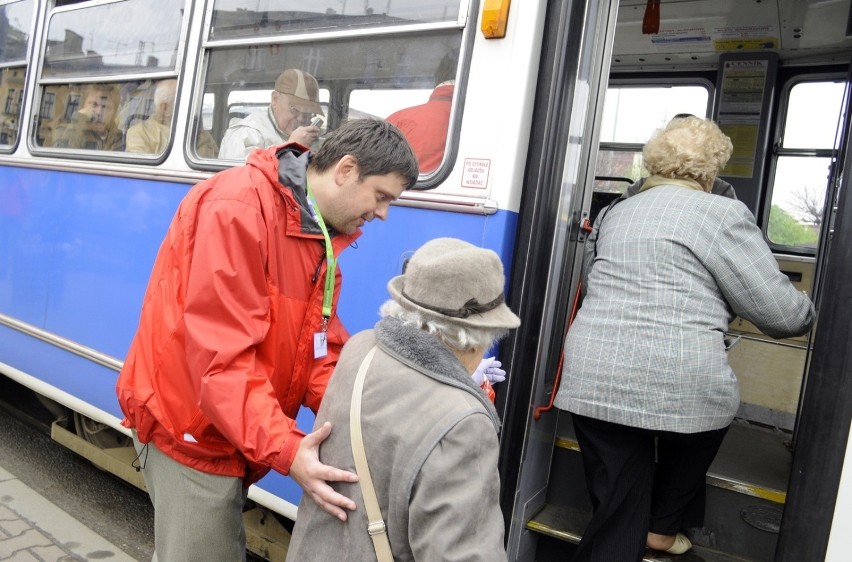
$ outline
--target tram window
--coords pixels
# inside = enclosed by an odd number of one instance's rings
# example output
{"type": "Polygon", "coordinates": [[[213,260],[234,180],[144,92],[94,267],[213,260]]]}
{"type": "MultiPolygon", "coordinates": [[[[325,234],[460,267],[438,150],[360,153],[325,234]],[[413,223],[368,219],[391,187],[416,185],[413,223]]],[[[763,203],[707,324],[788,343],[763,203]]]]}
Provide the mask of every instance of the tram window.
{"type": "Polygon", "coordinates": [[[39,118],[35,134],[39,145],[51,147],[96,150],[121,150],[121,137],[117,126],[116,115],[119,104],[119,92],[117,84],[95,84],[84,85],[76,84],[54,85],[48,86],[43,93],[39,118]]]}
{"type": "MultiPolygon", "coordinates": [[[[314,76],[320,86],[319,98],[326,130],[332,130],[345,121],[356,118],[383,118],[397,108],[424,103],[435,84],[436,73],[443,60],[460,49],[462,30],[435,30],[345,38],[335,37],[322,41],[287,43],[268,45],[224,46],[217,49],[214,42],[206,53],[202,69],[204,94],[195,101],[193,124],[211,122],[213,138],[221,144],[227,128],[249,114],[266,112],[270,102],[271,92],[280,73],[287,69],[298,69],[314,76]],[[387,102],[389,94],[395,102],[387,102]]],[[[212,158],[196,152],[196,158],[212,158]]],[[[457,59],[456,55],[452,58],[454,72],[457,59]]]]}
{"type": "Polygon", "coordinates": [[[42,78],[62,78],[160,72],[175,69],[177,63],[184,9],[183,3],[172,0],[126,0],[102,4],[93,4],[56,10],[50,17],[42,78]]]}
{"type": "Polygon", "coordinates": [[[163,154],[171,138],[178,66],[180,58],[182,29],[185,25],[185,3],[168,0],[122,0],[106,3],[84,3],[55,8],[49,16],[46,44],[32,141],[35,147],[80,151],[121,152],[156,155],[163,154]]]}
{"type": "Polygon", "coordinates": [[[699,116],[706,116],[709,94],[708,87],[699,85],[662,86],[640,87],[629,86],[619,87],[609,87],[606,94],[600,138],[601,142],[635,143],[644,144],[655,130],[662,128],[677,114],[688,113],[699,116]]]}
{"type": "Polygon", "coordinates": [[[397,0],[376,3],[380,7],[370,7],[368,2],[348,2],[337,0],[313,0],[309,5],[303,0],[285,0],[277,2],[275,11],[261,11],[248,8],[246,0],[215,0],[210,35],[211,40],[318,32],[336,31],[428,23],[453,22],[459,19],[460,11],[468,4],[459,0],[397,0]]]}
{"type": "MultiPolygon", "coordinates": [[[[253,90],[249,91],[237,90],[230,92],[228,96],[228,127],[252,114],[265,113],[269,108],[272,90],[265,89],[263,90],[253,90]]],[[[320,104],[323,108],[323,113],[327,114],[330,94],[328,89],[320,87],[318,93],[319,100],[320,104]]]]}
{"type": "MultiPolygon", "coordinates": [[[[642,167],[642,148],[654,131],[663,127],[677,114],[687,113],[699,116],[706,116],[710,92],[708,84],[693,84],[645,86],[617,85],[608,87],[605,99],[600,138],[600,145],[596,166],[596,176],[624,177],[637,179],[645,173],[642,167]]],[[[624,192],[627,186],[625,182],[598,181],[595,190],[624,192]]]]}
{"type": "Polygon", "coordinates": [[[0,100],[3,104],[3,111],[0,117],[0,146],[11,147],[17,143],[25,84],[27,53],[35,4],[34,0],[26,0],[0,5],[0,100]]]}
{"type": "Polygon", "coordinates": [[[407,89],[403,90],[395,89],[391,90],[383,89],[356,89],[351,92],[349,98],[349,111],[353,116],[386,118],[393,113],[399,110],[425,103],[432,93],[433,87],[426,89],[407,89]]]}
{"type": "Polygon", "coordinates": [[[782,133],[777,144],[778,148],[775,159],[767,235],[768,240],[775,245],[808,249],[812,251],[817,246],[836,133],[841,113],[844,84],[839,81],[804,81],[793,84],[787,91],[786,106],[779,129],[782,133]]]}

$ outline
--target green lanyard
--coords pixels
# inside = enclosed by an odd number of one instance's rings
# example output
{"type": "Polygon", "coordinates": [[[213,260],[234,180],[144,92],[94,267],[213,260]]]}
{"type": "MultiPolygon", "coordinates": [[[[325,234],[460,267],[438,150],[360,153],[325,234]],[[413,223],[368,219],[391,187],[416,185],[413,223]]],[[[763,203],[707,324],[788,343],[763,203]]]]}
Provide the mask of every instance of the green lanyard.
{"type": "Polygon", "coordinates": [[[328,231],[306,178],[306,187],[310,209],[320,228],[324,238],[327,264],[326,276],[323,297],[322,313],[323,317],[323,331],[325,331],[332,312],[332,306],[335,280],[336,260],[328,231]]]}

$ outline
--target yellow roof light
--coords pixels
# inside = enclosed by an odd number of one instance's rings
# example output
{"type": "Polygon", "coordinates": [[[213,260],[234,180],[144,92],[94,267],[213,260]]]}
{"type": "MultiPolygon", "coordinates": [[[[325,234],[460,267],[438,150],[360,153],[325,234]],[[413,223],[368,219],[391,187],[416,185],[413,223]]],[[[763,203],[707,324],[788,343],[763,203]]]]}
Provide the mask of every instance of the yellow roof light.
{"type": "Polygon", "coordinates": [[[510,0],[485,0],[483,9],[481,25],[481,30],[485,38],[490,39],[505,37],[506,32],[510,0]]]}

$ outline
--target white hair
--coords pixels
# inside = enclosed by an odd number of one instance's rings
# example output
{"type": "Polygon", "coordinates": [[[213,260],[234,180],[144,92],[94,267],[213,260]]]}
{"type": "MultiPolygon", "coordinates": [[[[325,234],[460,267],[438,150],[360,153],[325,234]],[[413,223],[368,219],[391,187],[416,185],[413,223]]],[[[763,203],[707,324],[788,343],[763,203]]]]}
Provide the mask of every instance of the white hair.
{"type": "Polygon", "coordinates": [[[158,105],[162,103],[172,103],[176,93],[177,79],[166,79],[157,83],[154,93],[154,104],[158,105]]]}
{"type": "Polygon", "coordinates": [[[417,311],[406,309],[393,299],[389,299],[381,307],[379,312],[381,317],[393,317],[405,323],[440,337],[444,343],[452,349],[458,351],[463,351],[479,347],[486,349],[509,332],[505,329],[480,328],[458,325],[450,319],[438,319],[431,315],[427,316],[417,311]]]}

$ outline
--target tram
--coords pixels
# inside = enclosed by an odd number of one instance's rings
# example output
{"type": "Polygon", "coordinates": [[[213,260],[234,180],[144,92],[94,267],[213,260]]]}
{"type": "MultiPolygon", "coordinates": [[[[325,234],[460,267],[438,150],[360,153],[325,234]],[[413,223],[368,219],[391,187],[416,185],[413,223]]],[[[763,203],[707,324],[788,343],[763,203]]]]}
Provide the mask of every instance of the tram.
{"type": "MultiPolygon", "coordinates": [[[[230,124],[252,113],[264,113],[277,77],[284,69],[298,68],[317,77],[326,132],[353,118],[383,119],[399,109],[426,102],[448,60],[456,69],[444,156],[392,207],[388,221],[368,224],[356,247],[342,254],[343,285],[339,314],[351,334],[374,325],[389,280],[418,246],[437,236],[454,236],[498,252],[507,270],[507,299],[523,323],[497,350],[510,375],[497,389],[497,408],[502,418],[500,470],[507,553],[511,561],[565,560],[575,547],[592,512],[570,416],[550,406],[579,278],[585,221],[642,175],[641,147],[651,134],[681,112],[714,119],[734,143],[734,155],[721,175],[753,213],[782,269],[818,305],[818,325],[806,336],[774,341],[740,318],[731,322],[729,357],[741,387],[741,409],[707,478],[706,527],[691,531],[696,554],[706,560],[845,561],[852,552],[852,471],[844,470],[852,411],[852,390],[847,379],[850,327],[848,275],[852,259],[844,243],[852,226],[852,200],[847,202],[852,4],[847,0],[402,0],[0,0],[0,370],[0,389],[11,383],[33,393],[51,417],[53,438],[140,487],[113,387],[135,329],[152,262],[174,211],[191,185],[239,161],[220,158],[217,148],[230,124]],[[176,80],[173,110],[162,120],[168,142],[150,152],[129,151],[127,131],[155,115],[157,84],[176,80]],[[61,140],[95,91],[104,127],[80,142],[61,140]]],[[[248,548],[269,560],[283,559],[301,493],[296,483],[272,473],[249,490],[248,548]]],[[[313,417],[305,411],[298,423],[309,430],[313,417]]]]}

